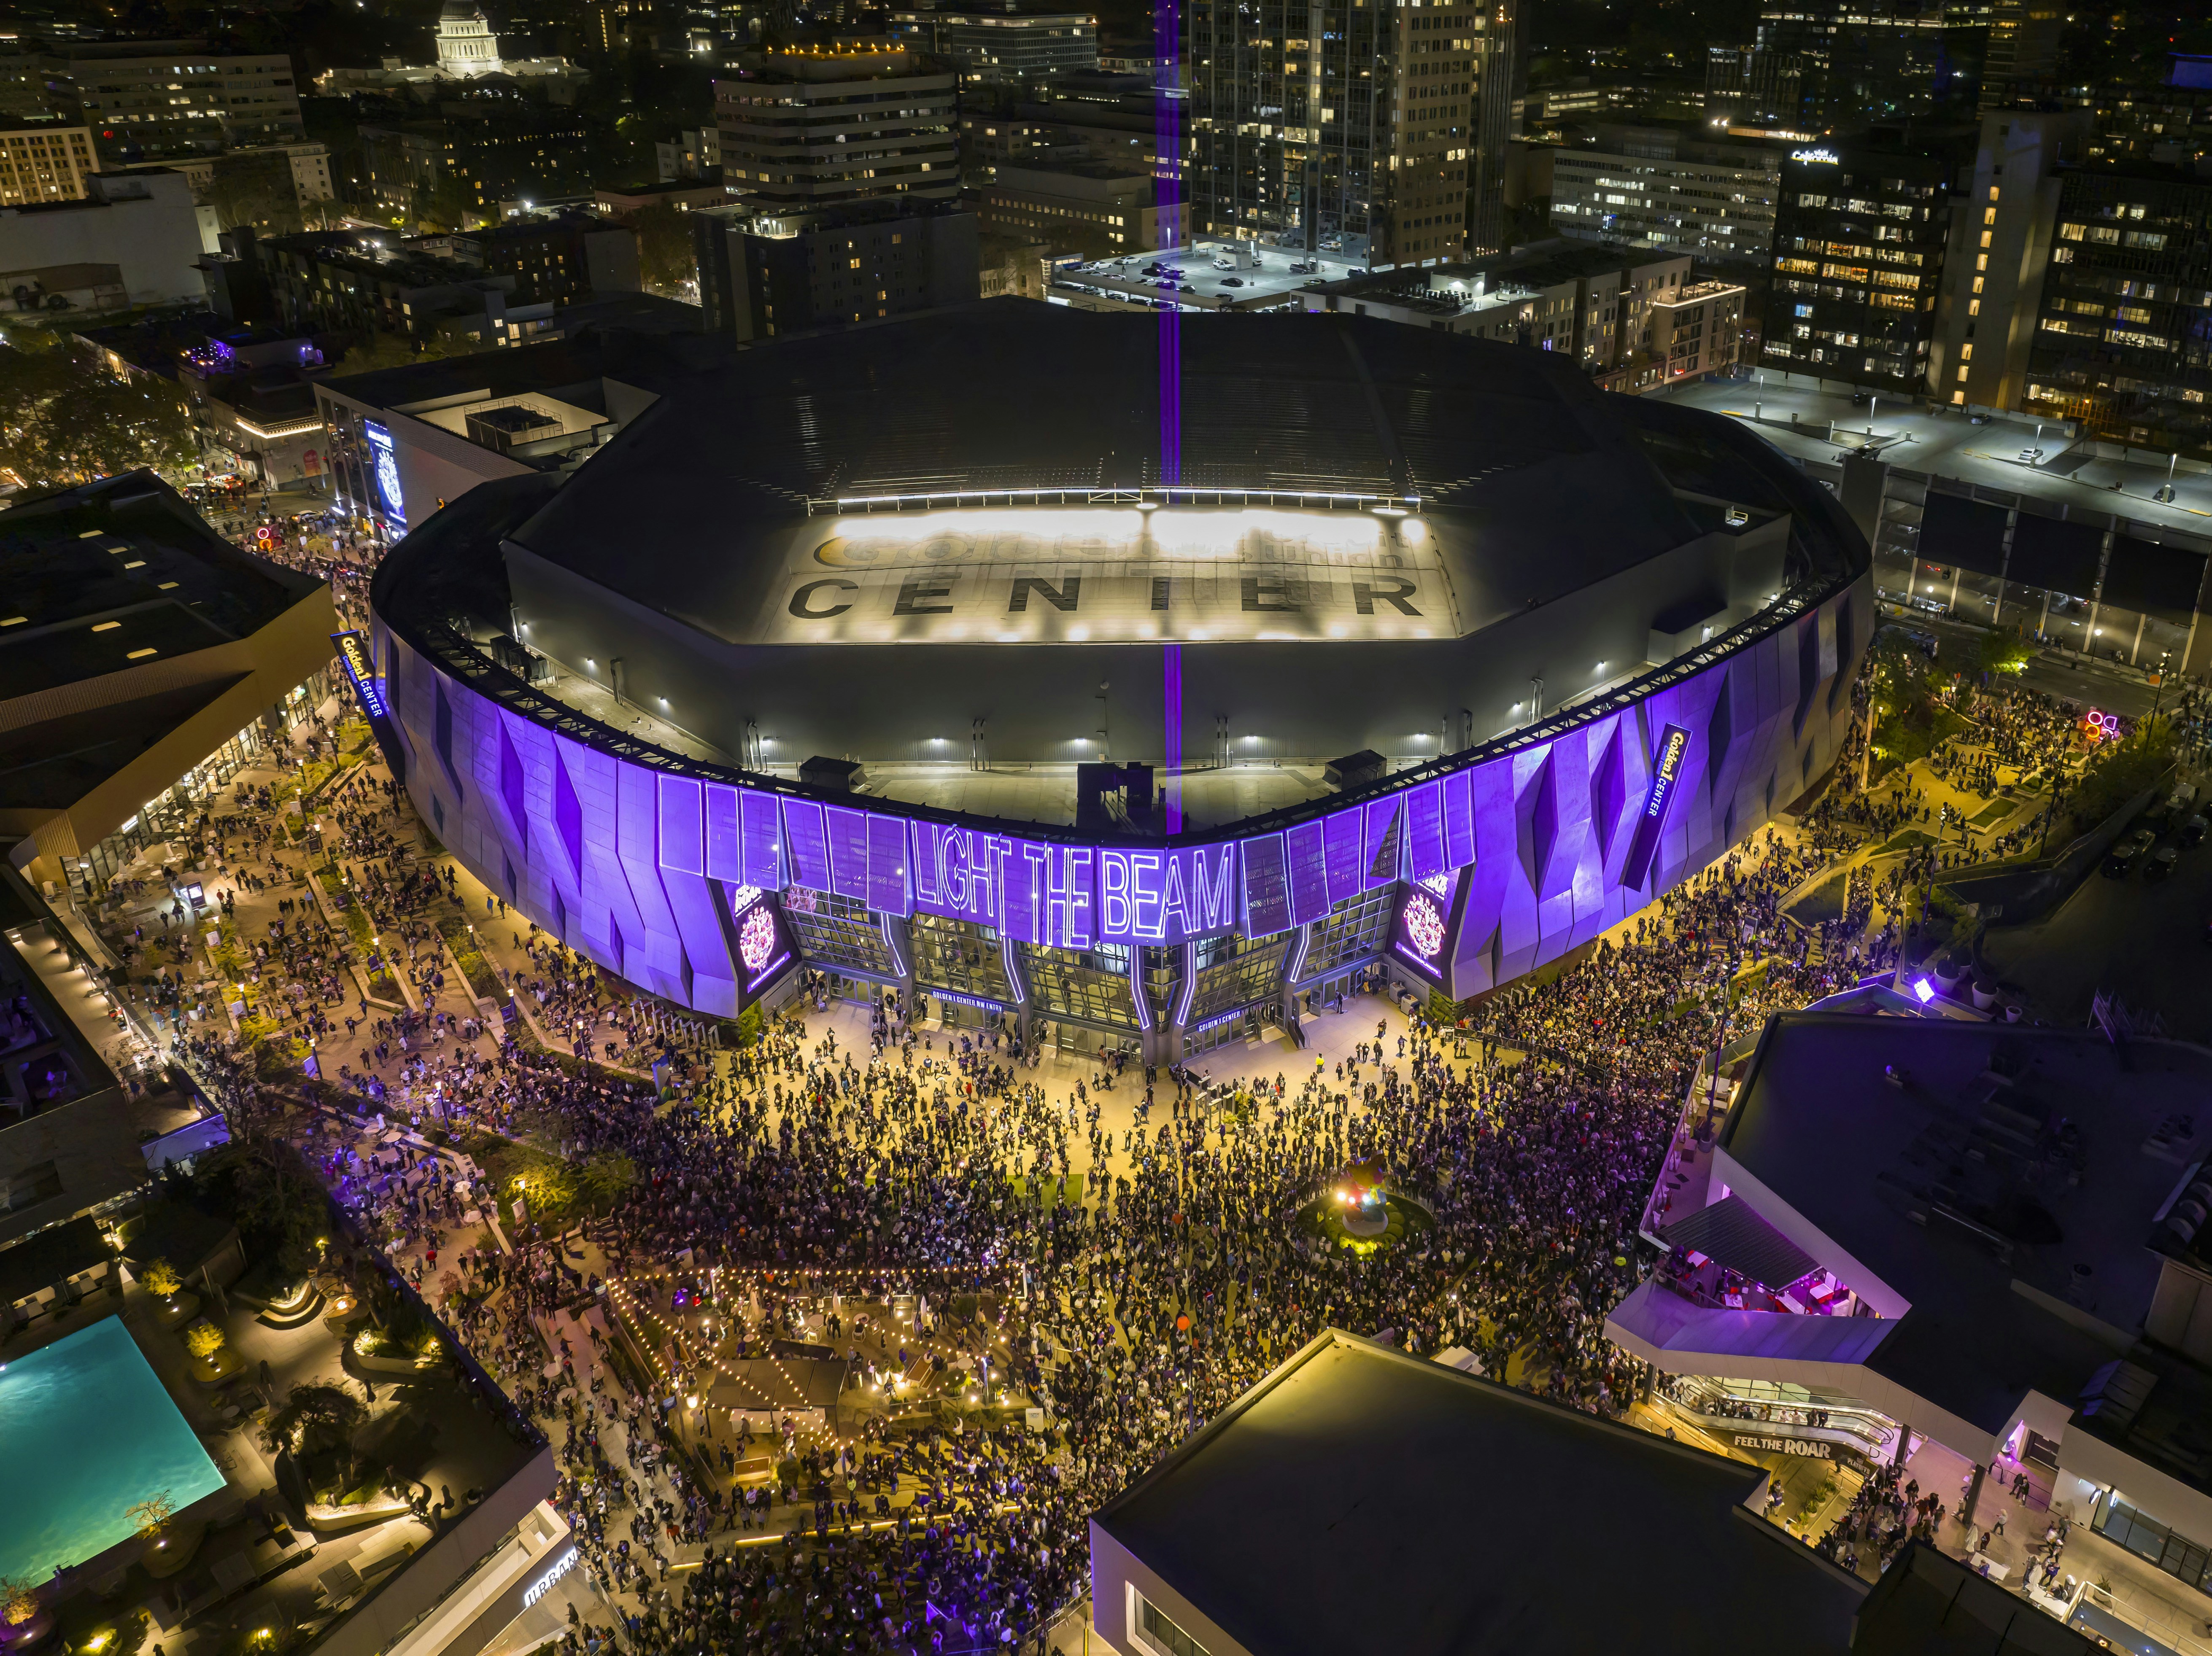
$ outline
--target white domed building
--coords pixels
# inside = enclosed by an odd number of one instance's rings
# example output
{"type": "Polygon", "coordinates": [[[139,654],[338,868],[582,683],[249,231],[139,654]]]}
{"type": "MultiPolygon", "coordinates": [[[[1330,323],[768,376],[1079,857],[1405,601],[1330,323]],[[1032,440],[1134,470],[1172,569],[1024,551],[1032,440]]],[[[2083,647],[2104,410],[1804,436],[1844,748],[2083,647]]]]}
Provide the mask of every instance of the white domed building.
{"type": "Polygon", "coordinates": [[[501,71],[502,66],[496,36],[483,8],[473,0],[445,0],[438,26],[436,41],[439,69],[447,75],[461,79],[501,71]]]}

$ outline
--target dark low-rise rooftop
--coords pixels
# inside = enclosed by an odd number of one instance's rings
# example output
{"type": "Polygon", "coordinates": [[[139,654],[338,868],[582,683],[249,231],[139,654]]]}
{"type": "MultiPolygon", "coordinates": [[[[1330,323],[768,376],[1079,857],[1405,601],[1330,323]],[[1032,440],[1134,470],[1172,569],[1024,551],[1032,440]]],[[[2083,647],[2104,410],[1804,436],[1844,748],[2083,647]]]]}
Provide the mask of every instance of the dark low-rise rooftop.
{"type": "Polygon", "coordinates": [[[1863,1586],[1746,1507],[1766,1478],[1761,1470],[1572,1409],[1332,1329],[1322,1333],[1091,1520],[1094,1592],[1126,1553],[1247,1652],[1277,1656],[1355,1651],[1419,1656],[1492,1653],[1634,1651],[1640,1656],[1770,1651],[1817,1656],[1848,1650],[1863,1586]]]}

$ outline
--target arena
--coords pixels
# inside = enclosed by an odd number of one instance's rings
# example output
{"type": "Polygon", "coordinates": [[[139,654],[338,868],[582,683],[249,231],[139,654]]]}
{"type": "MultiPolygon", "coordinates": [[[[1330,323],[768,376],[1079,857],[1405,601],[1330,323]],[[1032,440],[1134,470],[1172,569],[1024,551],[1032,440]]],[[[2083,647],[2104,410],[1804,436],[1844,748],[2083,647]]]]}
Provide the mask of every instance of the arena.
{"type": "Polygon", "coordinates": [[[379,568],[369,630],[347,653],[416,810],[453,852],[516,910],[629,981],[721,1017],[787,996],[803,970],[824,992],[1073,1050],[1124,1049],[1156,1063],[1303,1023],[1377,977],[1467,998],[1566,955],[1756,830],[1826,773],[1853,718],[1850,686],[1875,625],[1866,542],[1820,484],[1724,416],[1595,391],[1569,362],[1540,352],[1337,315],[1231,315],[1185,325],[999,300],[838,336],[775,343],[684,379],[578,467],[484,483],[424,519],[379,568]]]}

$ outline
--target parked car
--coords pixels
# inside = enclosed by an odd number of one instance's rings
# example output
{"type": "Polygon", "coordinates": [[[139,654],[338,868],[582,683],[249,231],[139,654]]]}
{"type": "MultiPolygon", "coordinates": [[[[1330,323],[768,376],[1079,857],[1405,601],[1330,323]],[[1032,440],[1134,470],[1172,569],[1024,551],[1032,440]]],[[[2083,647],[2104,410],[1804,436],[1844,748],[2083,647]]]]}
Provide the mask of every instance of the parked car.
{"type": "Polygon", "coordinates": [[[2179,860],[2179,849],[2172,845],[2160,846],[2151,855],[2145,864],[2144,877],[2147,880],[2165,878],[2172,872],[2179,860]]]}
{"type": "Polygon", "coordinates": [[[2191,816],[2185,821],[2180,829],[2179,842],[2185,846],[2194,846],[2201,843],[2205,837],[2208,827],[2207,818],[2201,814],[2191,816]]]}
{"type": "Polygon", "coordinates": [[[2148,829],[2137,829],[2117,842],[2109,852],[2103,866],[2103,871],[2107,877],[2117,878],[2125,877],[2154,842],[2154,836],[2148,829]]]}
{"type": "Polygon", "coordinates": [[[1232,275],[1224,276],[1220,279],[1220,286],[1234,288],[1246,285],[1243,278],[1232,275]]]}

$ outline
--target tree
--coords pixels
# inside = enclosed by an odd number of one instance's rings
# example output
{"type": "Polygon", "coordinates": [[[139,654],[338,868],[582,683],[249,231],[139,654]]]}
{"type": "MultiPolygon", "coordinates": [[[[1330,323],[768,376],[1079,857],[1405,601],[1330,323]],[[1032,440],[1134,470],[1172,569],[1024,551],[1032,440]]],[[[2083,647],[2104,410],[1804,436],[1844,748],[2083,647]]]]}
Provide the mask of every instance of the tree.
{"type": "Polygon", "coordinates": [[[0,1576],[0,1619],[11,1627],[28,1624],[41,1609],[37,1585],[30,1580],[0,1576]]]}
{"type": "Polygon", "coordinates": [[[149,1540],[158,1537],[175,1517],[176,1510],[169,1490],[164,1489],[128,1507],[126,1514],[136,1526],[140,1536],[149,1540]]]}
{"type": "Polygon", "coordinates": [[[633,211],[624,221],[636,235],[641,277],[647,290],[679,297],[696,288],[697,270],[691,215],[670,203],[658,203],[633,211]]]}
{"type": "Polygon", "coordinates": [[[156,1258],[148,1262],[143,1277],[144,1284],[149,1291],[162,1298],[167,1298],[175,1294],[181,1286],[181,1279],[174,1267],[165,1259],[156,1258]]]}
{"type": "Polygon", "coordinates": [[[33,489],[66,486],[144,467],[182,472],[198,460],[198,445],[180,394],[167,382],[112,375],[88,347],[64,341],[41,329],[10,328],[0,332],[0,472],[33,489]]]}
{"type": "Polygon", "coordinates": [[[260,1432],[264,1447],[272,1454],[289,1448],[303,1457],[332,1450],[344,1453],[347,1464],[347,1482],[350,1483],[356,1459],[353,1438],[368,1417],[363,1400],[344,1382],[310,1382],[294,1385],[282,1404],[270,1414],[260,1432]]]}
{"type": "Polygon", "coordinates": [[[349,374],[392,367],[409,366],[457,354],[445,341],[436,338],[417,339],[402,333],[376,332],[349,345],[343,361],[343,371],[349,374]]]}
{"type": "Polygon", "coordinates": [[[186,1331],[184,1341],[187,1350],[194,1357],[205,1361],[212,1358],[227,1344],[222,1330],[203,1321],[186,1331]]]}
{"type": "Polygon", "coordinates": [[[1979,664],[1985,682],[1993,676],[2000,673],[2018,675],[2033,657],[2033,649],[2019,628],[1996,630],[1982,637],[1979,651],[1979,664]]]}

